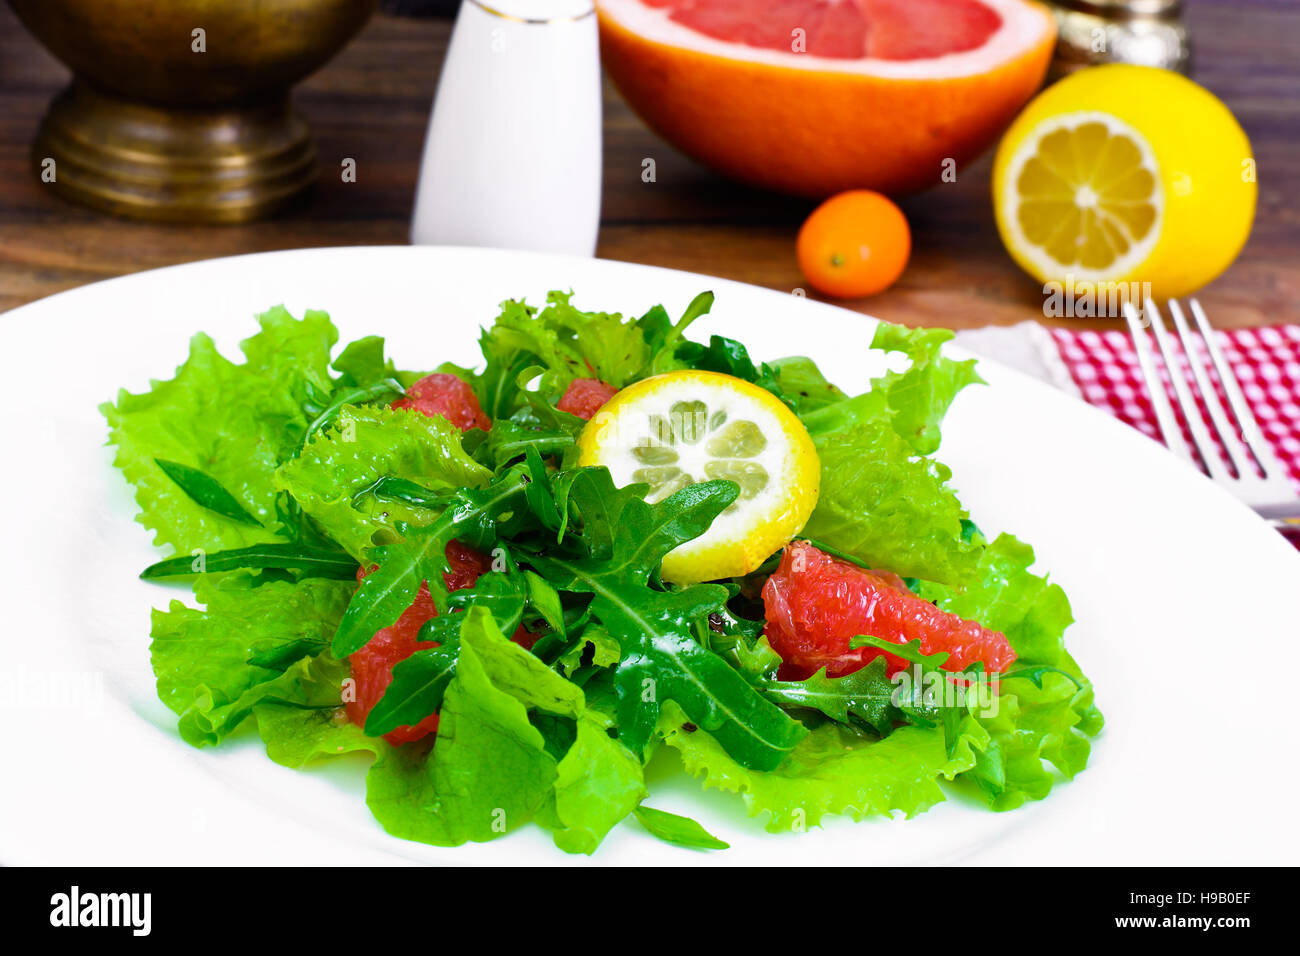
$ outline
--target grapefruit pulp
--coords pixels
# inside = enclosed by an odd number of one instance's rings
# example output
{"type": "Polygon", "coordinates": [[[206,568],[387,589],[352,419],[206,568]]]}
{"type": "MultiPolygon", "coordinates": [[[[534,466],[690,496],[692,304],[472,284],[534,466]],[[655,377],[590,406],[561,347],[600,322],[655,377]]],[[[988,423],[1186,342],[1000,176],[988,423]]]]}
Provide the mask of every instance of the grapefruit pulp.
{"type": "Polygon", "coordinates": [[[987,147],[1041,85],[1056,39],[1056,23],[1044,7],[1026,0],[597,0],[604,66],[629,104],[660,135],[695,158],[736,179],[759,186],[819,198],[854,187],[898,194],[925,188],[987,147]]]}
{"type": "Polygon", "coordinates": [[[785,549],[778,569],[765,583],[762,592],[767,623],[764,632],[783,662],[780,674],[787,679],[805,679],[824,666],[830,678],[850,674],[883,655],[888,675],[910,667],[905,659],[874,647],[850,648],[852,637],[866,635],[901,644],[917,639],[924,654],[948,653],[943,669],[960,672],[981,661],[986,672],[1003,672],[1017,658],[1005,635],[943,611],[910,591],[902,579],[887,571],[868,571],[834,557],[804,541],[796,541],[785,549]]]}

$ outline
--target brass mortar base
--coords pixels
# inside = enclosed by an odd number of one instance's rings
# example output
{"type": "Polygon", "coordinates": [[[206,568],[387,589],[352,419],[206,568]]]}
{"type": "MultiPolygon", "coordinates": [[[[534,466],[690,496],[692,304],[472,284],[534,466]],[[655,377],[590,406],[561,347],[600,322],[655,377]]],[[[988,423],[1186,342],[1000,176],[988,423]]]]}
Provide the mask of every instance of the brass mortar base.
{"type": "Polygon", "coordinates": [[[266,216],[290,202],[316,179],[316,149],[306,122],[290,106],[288,93],[262,98],[257,105],[205,109],[151,106],[100,93],[81,80],[76,80],[50,104],[33,145],[33,160],[41,179],[69,199],[116,214],[141,219],[212,223],[236,223],[266,216]],[[49,159],[55,161],[50,181],[49,159]]]}

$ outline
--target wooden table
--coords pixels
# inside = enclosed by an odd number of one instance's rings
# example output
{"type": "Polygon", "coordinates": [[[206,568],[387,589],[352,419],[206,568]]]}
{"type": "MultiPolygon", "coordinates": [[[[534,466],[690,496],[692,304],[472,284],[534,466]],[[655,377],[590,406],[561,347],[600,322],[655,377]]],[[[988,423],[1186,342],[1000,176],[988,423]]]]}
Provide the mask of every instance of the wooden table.
{"type": "MultiPolygon", "coordinates": [[[[274,220],[242,226],[183,227],[118,220],[64,202],[41,185],[30,169],[28,146],[49,98],[66,82],[67,73],[19,26],[7,6],[0,4],[0,311],[102,278],[198,259],[291,247],[405,243],[425,126],[451,23],[377,17],[351,46],[300,88],[297,101],[317,132],[323,165],[319,183],[306,200],[274,220]],[[357,182],[343,184],[336,170],[344,156],[357,160],[357,182]]],[[[1188,16],[1197,46],[1197,79],[1227,101],[1252,138],[1258,163],[1260,201],[1254,233],[1237,263],[1201,295],[1216,324],[1238,326],[1300,321],[1300,65],[1300,7],[1291,0],[1189,0],[1188,16]]],[[[812,204],[739,187],[700,167],[660,141],[607,88],[603,216],[598,256],[699,271],[787,291],[804,285],[793,255],[795,232],[812,204]],[[657,182],[641,182],[642,159],[656,159],[657,182]]],[[[990,160],[987,156],[946,184],[903,202],[914,233],[914,253],[909,268],[894,289],[847,306],[905,323],[965,327],[1042,318],[1042,289],[1013,265],[996,236],[988,192],[990,160]]]]}

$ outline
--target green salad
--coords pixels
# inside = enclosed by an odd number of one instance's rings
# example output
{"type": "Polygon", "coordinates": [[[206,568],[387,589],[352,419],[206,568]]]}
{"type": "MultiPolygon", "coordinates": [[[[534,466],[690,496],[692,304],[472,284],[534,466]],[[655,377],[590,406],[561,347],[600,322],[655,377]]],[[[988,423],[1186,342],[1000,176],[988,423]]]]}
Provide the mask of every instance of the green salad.
{"type": "Polygon", "coordinates": [[[653,807],[645,766],[675,763],[704,786],[731,792],[771,831],[808,829],[828,814],[912,816],[961,791],[1002,812],[1039,798],[1084,768],[1102,721],[1091,686],[1062,643],[1072,612],[1062,588],[1031,571],[1033,549],[1009,534],[983,534],[949,488],[950,470],[936,460],[941,420],[960,389],[981,383],[973,364],[940,354],[951,332],[879,325],[870,344],[908,362],[847,396],[803,356],[756,363],[741,343],[719,336],[695,342],[687,329],[713,302],[705,292],[677,319],[658,306],[638,318],[581,310],[556,291],[541,308],[510,300],[480,338],[481,366],[443,365],[434,342],[415,371],[400,369],[376,335],[343,346],[327,314],[270,309],[234,363],[200,333],[174,377],[102,405],[116,459],[164,556],[141,576],[192,593],[153,613],[151,655],[159,695],[188,743],[202,748],[256,732],[273,761],[294,768],[355,751],[370,755],[365,802],[392,836],[446,847],[495,839],[527,824],[546,828],[562,851],[591,854],[625,817],[659,839],[698,850],[727,848],[697,821],[653,807]],[[602,432],[617,409],[623,430],[602,432]]]}

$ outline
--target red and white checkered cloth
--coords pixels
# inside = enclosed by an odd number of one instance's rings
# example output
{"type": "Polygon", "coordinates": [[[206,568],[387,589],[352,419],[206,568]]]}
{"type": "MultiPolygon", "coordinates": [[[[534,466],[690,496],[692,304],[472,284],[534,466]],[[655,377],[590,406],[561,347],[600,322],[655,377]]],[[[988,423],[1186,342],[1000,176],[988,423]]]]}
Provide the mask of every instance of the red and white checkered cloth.
{"type": "MultiPolygon", "coordinates": [[[[1029,320],[1014,326],[994,326],[957,332],[957,342],[975,354],[994,359],[1075,394],[1158,441],[1162,439],[1131,339],[1126,331],[1115,329],[1077,331],[1047,327],[1029,320]]],[[[1300,325],[1248,329],[1216,330],[1217,342],[1241,384],[1242,391],[1275,455],[1284,464],[1296,489],[1300,494],[1300,325]]],[[[1152,349],[1165,380],[1166,390],[1190,447],[1192,438],[1182,418],[1152,335],[1152,349]]],[[[1213,368],[1203,343],[1194,337],[1195,345],[1207,370],[1213,368]]],[[[1190,380],[1186,357],[1174,345],[1186,378],[1190,380]]],[[[1229,407],[1212,370],[1210,375],[1225,409],[1229,407]]],[[[1226,451],[1220,446],[1220,456],[1227,462],[1226,451]]],[[[1209,419],[1202,404],[1202,417],[1209,419]]],[[[1300,536],[1293,536],[1298,549],[1300,536]]]]}
{"type": "MultiPolygon", "coordinates": [[[[1239,381],[1245,397],[1278,459],[1286,466],[1300,494],[1300,326],[1289,325],[1246,329],[1216,330],[1217,341],[1239,381]]],[[[1070,330],[1054,328],[1048,330],[1065,366],[1082,398],[1160,441],[1159,427],[1144,383],[1133,343],[1126,332],[1118,330],[1070,330]]],[[[1202,342],[1195,339],[1203,364],[1213,369],[1202,342]]],[[[1166,387],[1172,407],[1178,408],[1166,376],[1166,387]]],[[[1190,379],[1184,354],[1178,354],[1185,375],[1190,379]]],[[[1212,372],[1221,403],[1229,408],[1212,372]]],[[[1184,421],[1183,428],[1190,447],[1190,437],[1184,421]]]]}

